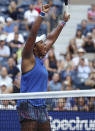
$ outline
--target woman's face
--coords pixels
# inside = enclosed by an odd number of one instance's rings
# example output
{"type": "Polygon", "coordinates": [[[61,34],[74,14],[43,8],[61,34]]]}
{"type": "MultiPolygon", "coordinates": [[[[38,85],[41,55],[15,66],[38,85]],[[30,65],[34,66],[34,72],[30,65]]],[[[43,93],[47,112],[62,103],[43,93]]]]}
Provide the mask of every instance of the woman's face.
{"type": "Polygon", "coordinates": [[[77,32],[77,36],[80,37],[81,37],[82,33],[79,29],[77,32]]]}
{"type": "Polygon", "coordinates": [[[55,56],[54,55],[54,52],[52,48],[51,50],[49,50],[48,56],[51,57],[55,56]]]}
{"type": "Polygon", "coordinates": [[[12,9],[13,8],[16,8],[16,4],[13,0],[10,5],[12,9]]]}
{"type": "Polygon", "coordinates": [[[47,53],[46,43],[45,45],[43,42],[44,41],[41,41],[35,44],[34,51],[35,55],[37,55],[39,57],[43,58],[47,53]]]}
{"type": "Polygon", "coordinates": [[[71,60],[71,58],[70,54],[67,54],[66,56],[66,60],[69,61],[71,60]]]}

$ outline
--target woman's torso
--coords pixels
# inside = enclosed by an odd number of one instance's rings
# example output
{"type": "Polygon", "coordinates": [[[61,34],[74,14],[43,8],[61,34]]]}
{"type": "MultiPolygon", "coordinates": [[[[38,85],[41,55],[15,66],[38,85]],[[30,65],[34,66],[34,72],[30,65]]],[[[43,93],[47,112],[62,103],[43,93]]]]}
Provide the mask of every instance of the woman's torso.
{"type": "MultiPolygon", "coordinates": [[[[21,81],[21,87],[20,91],[21,93],[40,92],[45,92],[47,91],[48,77],[48,73],[42,61],[42,60],[37,57],[35,57],[35,67],[34,65],[33,69],[26,73],[22,74],[21,81]]],[[[46,104],[45,103],[45,101],[41,99],[37,99],[35,100],[28,100],[30,101],[32,105],[37,106],[46,104]]]]}

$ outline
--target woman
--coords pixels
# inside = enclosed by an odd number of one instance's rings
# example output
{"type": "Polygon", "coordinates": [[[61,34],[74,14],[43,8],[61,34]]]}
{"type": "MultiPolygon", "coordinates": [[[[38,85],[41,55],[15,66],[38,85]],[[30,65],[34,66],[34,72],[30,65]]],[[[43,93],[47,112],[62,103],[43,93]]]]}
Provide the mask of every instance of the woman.
{"type": "Polygon", "coordinates": [[[69,43],[69,45],[67,49],[67,53],[68,53],[72,55],[78,54],[77,53],[77,47],[75,41],[75,39],[71,39],[69,43]]]}
{"type": "Polygon", "coordinates": [[[51,80],[54,73],[57,72],[57,62],[54,52],[53,48],[52,48],[49,50],[48,57],[45,61],[45,65],[47,69],[48,73],[48,77],[50,81],[51,80]]]}
{"type": "Polygon", "coordinates": [[[66,69],[68,65],[73,66],[72,59],[72,55],[70,53],[66,53],[64,59],[63,61],[62,59],[61,66],[61,70],[65,69],[64,70],[66,69]]]}
{"type": "Polygon", "coordinates": [[[14,20],[17,20],[18,18],[18,13],[19,13],[17,9],[17,6],[15,1],[12,1],[9,6],[8,9],[8,13],[10,17],[14,20]]]}
{"type": "Polygon", "coordinates": [[[87,41],[84,42],[83,46],[84,50],[88,53],[95,53],[95,45],[93,41],[92,36],[93,35],[89,34],[87,36],[87,41]]]}
{"type": "Polygon", "coordinates": [[[75,40],[75,41],[77,48],[81,48],[84,42],[84,39],[82,35],[82,32],[79,28],[76,33],[75,40]]]}
{"type": "MultiPolygon", "coordinates": [[[[49,10],[49,6],[48,4],[42,6],[42,10],[40,14],[37,18],[33,25],[29,36],[25,46],[22,53],[22,73],[21,84],[21,88],[20,92],[22,93],[33,92],[43,92],[47,91],[48,75],[47,71],[44,65],[42,60],[41,60],[46,54],[58,37],[66,21],[67,22],[69,18],[69,16],[65,13],[64,17],[64,21],[60,24],[58,26],[54,31],[49,34],[48,35],[46,39],[44,35],[36,38],[37,34],[38,31],[42,22],[43,18],[45,15],[49,10]]],[[[20,100],[18,103],[18,108],[21,124],[21,131],[50,131],[50,124],[47,113],[46,107],[45,100],[39,99],[35,99],[37,100],[20,100]]]]}

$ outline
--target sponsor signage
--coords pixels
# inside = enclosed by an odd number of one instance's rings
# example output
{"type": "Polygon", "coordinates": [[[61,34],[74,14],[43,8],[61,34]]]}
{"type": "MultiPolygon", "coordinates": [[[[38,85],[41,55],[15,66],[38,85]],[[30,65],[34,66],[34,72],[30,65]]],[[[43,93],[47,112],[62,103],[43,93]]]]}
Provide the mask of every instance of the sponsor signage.
{"type": "Polygon", "coordinates": [[[50,119],[52,131],[95,131],[95,113],[89,112],[50,112],[50,119]]]}
{"type": "MultiPolygon", "coordinates": [[[[59,111],[61,112],[55,111],[51,111],[50,113],[49,111],[49,115],[52,131],[95,131],[95,112],[65,112],[59,111]]],[[[15,110],[0,110],[0,131],[11,131],[9,130],[16,131],[20,131],[20,126],[18,118],[17,111],[15,110]]]]}

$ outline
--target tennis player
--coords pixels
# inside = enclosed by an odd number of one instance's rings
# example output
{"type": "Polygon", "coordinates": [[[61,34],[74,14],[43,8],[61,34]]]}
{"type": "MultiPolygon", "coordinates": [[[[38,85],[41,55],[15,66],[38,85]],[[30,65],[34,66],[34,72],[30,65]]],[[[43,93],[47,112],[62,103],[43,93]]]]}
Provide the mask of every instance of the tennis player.
{"type": "MultiPolygon", "coordinates": [[[[47,13],[48,12],[50,7],[49,4],[47,4],[42,6],[42,10],[40,14],[37,18],[33,25],[28,38],[26,42],[25,46],[22,53],[22,73],[21,84],[21,88],[20,92],[22,93],[33,92],[46,92],[47,90],[48,78],[48,74],[46,69],[43,63],[42,59],[47,53],[49,49],[50,49],[57,39],[64,26],[69,19],[71,17],[65,13],[64,12],[63,22],[62,22],[50,33],[47,36],[43,35],[39,37],[37,37],[37,33],[39,29],[43,19],[44,16],[45,18],[45,13],[47,13]]],[[[21,131],[51,131],[50,124],[47,111],[46,108],[45,100],[43,99],[38,99],[34,100],[20,100],[18,103],[18,109],[21,125],[21,131]]]]}

